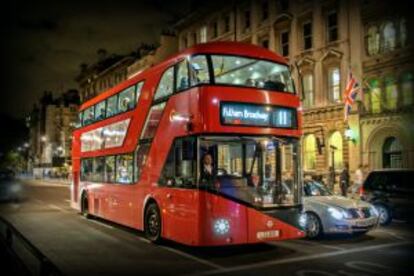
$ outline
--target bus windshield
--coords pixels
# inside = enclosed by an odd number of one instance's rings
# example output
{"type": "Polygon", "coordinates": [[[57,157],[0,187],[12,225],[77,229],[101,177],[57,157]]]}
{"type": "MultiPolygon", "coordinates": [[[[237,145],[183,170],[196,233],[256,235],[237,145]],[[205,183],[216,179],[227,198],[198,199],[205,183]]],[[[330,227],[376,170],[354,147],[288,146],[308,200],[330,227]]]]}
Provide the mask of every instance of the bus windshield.
{"type": "Polygon", "coordinates": [[[294,86],[288,66],[265,60],[237,56],[225,55],[212,55],[211,57],[214,76],[216,84],[224,84],[228,85],[252,87],[263,89],[274,90],[282,92],[294,93],[294,86]]]}
{"type": "Polygon", "coordinates": [[[199,149],[201,158],[200,163],[199,187],[214,191],[221,194],[261,208],[283,206],[291,206],[299,204],[298,157],[298,139],[287,139],[263,137],[236,137],[200,137],[199,149]]]}

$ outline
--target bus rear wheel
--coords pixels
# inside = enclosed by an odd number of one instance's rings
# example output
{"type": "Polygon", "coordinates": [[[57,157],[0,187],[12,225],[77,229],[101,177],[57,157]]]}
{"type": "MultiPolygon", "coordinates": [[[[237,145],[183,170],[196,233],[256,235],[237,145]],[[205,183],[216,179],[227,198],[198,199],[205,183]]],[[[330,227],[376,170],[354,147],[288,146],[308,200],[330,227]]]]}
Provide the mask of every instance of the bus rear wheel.
{"type": "Polygon", "coordinates": [[[145,214],[145,227],[144,229],[146,238],[152,242],[155,243],[159,243],[161,240],[161,218],[160,214],[159,209],[156,203],[150,203],[146,209],[145,214]]]}

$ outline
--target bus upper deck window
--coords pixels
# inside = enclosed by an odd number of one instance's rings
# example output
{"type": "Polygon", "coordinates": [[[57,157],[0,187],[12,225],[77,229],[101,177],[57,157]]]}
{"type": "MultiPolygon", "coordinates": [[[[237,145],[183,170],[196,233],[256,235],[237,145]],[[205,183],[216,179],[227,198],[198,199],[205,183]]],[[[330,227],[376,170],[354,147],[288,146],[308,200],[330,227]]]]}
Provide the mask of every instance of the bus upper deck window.
{"type": "Polygon", "coordinates": [[[206,56],[202,55],[198,55],[191,58],[190,66],[190,78],[191,84],[192,86],[196,85],[200,83],[210,83],[208,68],[207,60],[206,56]]]}

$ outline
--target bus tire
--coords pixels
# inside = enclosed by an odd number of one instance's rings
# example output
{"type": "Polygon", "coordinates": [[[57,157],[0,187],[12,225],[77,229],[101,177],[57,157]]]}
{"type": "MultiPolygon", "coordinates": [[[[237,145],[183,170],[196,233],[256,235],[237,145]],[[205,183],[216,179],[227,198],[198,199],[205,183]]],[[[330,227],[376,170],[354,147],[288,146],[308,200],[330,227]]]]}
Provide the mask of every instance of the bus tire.
{"type": "Polygon", "coordinates": [[[89,210],[88,197],[86,192],[85,191],[82,195],[81,200],[81,212],[82,216],[88,219],[92,217],[91,216],[89,212],[89,210]]]}
{"type": "Polygon", "coordinates": [[[150,202],[145,210],[145,219],[144,230],[146,238],[150,241],[154,243],[160,243],[161,241],[161,229],[162,229],[160,212],[158,207],[156,203],[155,202],[150,202]]]}

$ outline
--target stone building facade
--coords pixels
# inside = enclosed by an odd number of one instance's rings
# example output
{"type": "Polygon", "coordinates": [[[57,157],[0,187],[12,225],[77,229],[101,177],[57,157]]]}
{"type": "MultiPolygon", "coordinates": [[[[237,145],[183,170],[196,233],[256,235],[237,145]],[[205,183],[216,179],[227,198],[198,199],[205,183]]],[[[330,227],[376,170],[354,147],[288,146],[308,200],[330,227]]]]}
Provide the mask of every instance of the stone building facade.
{"type": "Polygon", "coordinates": [[[69,172],[71,163],[71,154],[72,132],[78,117],[79,99],[79,95],[77,90],[70,90],[59,97],[54,98],[51,92],[46,92],[40,100],[38,106],[34,107],[31,113],[27,118],[30,139],[29,156],[31,166],[35,174],[41,174],[45,170],[57,170],[69,172]]]}
{"type": "MultiPolygon", "coordinates": [[[[299,1],[269,0],[247,1],[233,1],[217,6],[217,2],[209,3],[177,22],[176,27],[180,50],[195,44],[219,40],[233,40],[260,45],[285,56],[291,66],[298,90],[302,91],[303,125],[303,162],[305,175],[327,175],[330,167],[334,167],[338,174],[347,162],[352,173],[359,165],[367,165],[370,169],[395,166],[413,167],[412,146],[413,123],[412,119],[413,95],[411,42],[407,31],[410,19],[402,14],[403,8],[397,8],[387,11],[386,7],[391,5],[390,1],[378,5],[376,1],[339,0],[311,1],[299,1]],[[368,86],[369,78],[375,76],[384,84],[386,76],[386,70],[393,71],[398,68],[399,73],[393,78],[406,80],[404,92],[408,96],[400,97],[400,84],[384,90],[393,90],[387,94],[398,94],[397,105],[392,109],[377,109],[367,108],[371,105],[377,108],[378,102],[370,97],[373,93],[383,92],[372,92],[373,86],[368,86]],[[344,120],[343,94],[350,70],[359,81],[363,89],[353,107],[348,120],[344,120]],[[391,36],[399,37],[400,42],[386,42],[400,45],[391,47],[393,51],[383,50],[368,55],[368,42],[377,39],[384,40],[384,32],[391,32],[391,36]],[[382,162],[383,158],[402,159],[400,163],[382,162]],[[378,35],[372,38],[374,31],[369,26],[377,26],[378,35]],[[391,17],[394,25],[390,27],[385,23],[391,17]],[[387,140],[389,154],[383,152],[387,140]],[[402,157],[398,157],[398,152],[402,152],[402,157]]],[[[387,98],[385,91],[382,100],[387,98]]]]}

